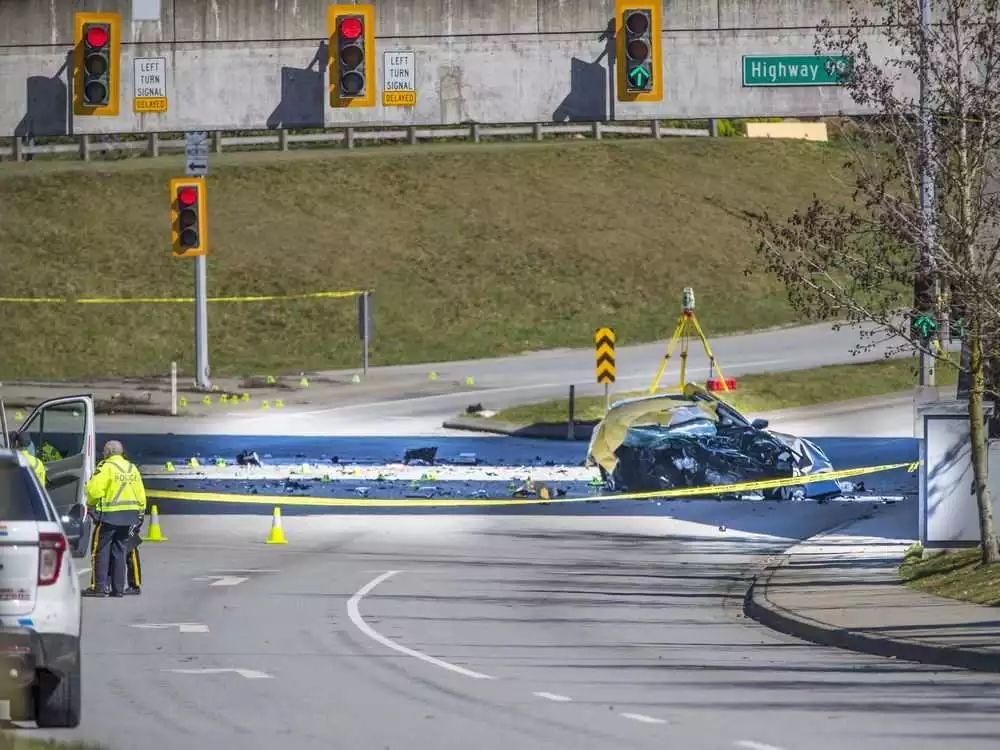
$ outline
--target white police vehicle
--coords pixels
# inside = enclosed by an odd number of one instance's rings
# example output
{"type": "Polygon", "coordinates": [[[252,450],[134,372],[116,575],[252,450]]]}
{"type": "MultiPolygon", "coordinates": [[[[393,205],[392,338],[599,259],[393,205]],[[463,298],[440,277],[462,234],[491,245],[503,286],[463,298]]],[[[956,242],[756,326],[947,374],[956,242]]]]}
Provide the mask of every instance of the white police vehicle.
{"type": "MultiPolygon", "coordinates": [[[[93,523],[86,513],[85,485],[95,470],[96,461],[94,405],[91,395],[61,397],[45,401],[38,405],[17,428],[17,433],[30,439],[36,457],[45,463],[47,485],[46,490],[56,510],[70,544],[70,551],[73,557],[82,557],[88,553],[93,523]]],[[[8,427],[3,401],[0,399],[0,448],[7,448],[8,427]]]]}
{"type": "Polygon", "coordinates": [[[42,402],[17,430],[31,439],[35,454],[46,462],[47,488],[42,488],[24,456],[8,447],[6,415],[0,400],[0,630],[0,717],[13,721],[35,721],[39,727],[77,727],[81,714],[81,587],[73,557],[83,556],[88,550],[92,527],[86,513],[85,486],[95,468],[94,406],[91,396],[74,396],[42,402]]]}
{"type": "Polygon", "coordinates": [[[39,727],[77,727],[81,714],[81,593],[76,567],[69,552],[69,543],[55,508],[24,457],[18,452],[4,448],[0,450],[0,702],[6,702],[10,721],[35,721],[39,727]]]}

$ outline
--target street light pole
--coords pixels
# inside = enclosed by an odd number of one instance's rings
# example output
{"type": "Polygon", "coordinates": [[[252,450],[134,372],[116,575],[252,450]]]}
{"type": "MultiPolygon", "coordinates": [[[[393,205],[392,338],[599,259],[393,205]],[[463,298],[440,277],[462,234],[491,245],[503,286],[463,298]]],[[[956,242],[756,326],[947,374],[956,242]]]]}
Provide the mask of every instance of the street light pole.
{"type": "MultiPolygon", "coordinates": [[[[931,291],[933,298],[930,302],[936,308],[939,295],[939,285],[934,258],[935,224],[935,185],[933,169],[934,148],[932,115],[928,100],[929,94],[929,49],[928,40],[931,24],[932,0],[921,0],[920,15],[920,31],[921,35],[919,111],[920,123],[920,185],[921,241],[917,288],[924,293],[915,300],[921,306],[928,305],[927,292],[931,291]]],[[[920,355],[920,386],[935,386],[935,375],[934,358],[922,349],[920,355]]],[[[917,313],[929,316],[937,323],[936,310],[920,309],[917,313]]],[[[933,339],[933,335],[923,337],[926,346],[933,339]]]]}

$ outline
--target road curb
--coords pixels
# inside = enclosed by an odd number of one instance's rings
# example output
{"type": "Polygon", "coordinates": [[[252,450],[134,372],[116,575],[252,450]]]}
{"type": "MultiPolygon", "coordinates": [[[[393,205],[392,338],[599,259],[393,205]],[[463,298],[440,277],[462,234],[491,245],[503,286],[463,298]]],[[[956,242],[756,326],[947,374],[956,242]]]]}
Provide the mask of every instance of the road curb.
{"type": "MultiPolygon", "coordinates": [[[[522,425],[482,418],[468,418],[458,417],[444,421],[442,428],[518,437],[546,439],[567,441],[567,423],[551,423],[531,425],[522,425]]],[[[577,423],[574,429],[575,442],[590,440],[594,425],[590,423],[577,423]]]]}
{"type": "Polygon", "coordinates": [[[771,564],[755,576],[745,594],[743,610],[746,616],[776,631],[818,644],[884,657],[934,665],[955,667],[984,672],[1000,673],[1000,653],[942,645],[937,645],[837,628],[821,622],[800,616],[793,612],[774,604],[767,599],[767,587],[772,577],[790,558],[786,557],[779,562],[771,564]]]}

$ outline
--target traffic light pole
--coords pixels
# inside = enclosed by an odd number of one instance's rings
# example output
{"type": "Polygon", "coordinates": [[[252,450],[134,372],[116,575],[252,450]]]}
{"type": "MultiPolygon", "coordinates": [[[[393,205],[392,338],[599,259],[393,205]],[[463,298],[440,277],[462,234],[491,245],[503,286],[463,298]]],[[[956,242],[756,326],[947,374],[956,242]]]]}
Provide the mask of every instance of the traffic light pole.
{"type": "Polygon", "coordinates": [[[204,254],[194,258],[195,280],[195,357],[196,371],[195,375],[196,385],[199,389],[211,389],[209,359],[207,315],[207,258],[204,254]]]}
{"type": "MultiPolygon", "coordinates": [[[[937,299],[938,281],[934,253],[935,186],[933,168],[934,145],[931,113],[928,105],[929,73],[929,58],[928,39],[932,17],[932,0],[920,0],[921,45],[919,107],[920,117],[920,200],[922,233],[921,252],[918,275],[925,277],[921,280],[923,286],[931,285],[934,290],[933,299],[937,299]]],[[[932,337],[923,335],[924,348],[919,352],[920,368],[919,386],[935,386],[935,359],[925,350],[931,345],[932,337]]],[[[935,315],[933,319],[937,322],[937,317],[931,310],[921,309],[918,313],[935,315]]],[[[918,305],[922,303],[926,304],[926,300],[917,300],[918,305]]]]}

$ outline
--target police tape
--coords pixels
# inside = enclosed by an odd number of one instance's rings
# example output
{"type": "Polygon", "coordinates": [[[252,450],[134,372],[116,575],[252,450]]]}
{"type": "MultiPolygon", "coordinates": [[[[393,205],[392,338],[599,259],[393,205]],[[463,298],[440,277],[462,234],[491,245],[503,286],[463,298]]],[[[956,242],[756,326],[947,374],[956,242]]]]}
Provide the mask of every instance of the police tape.
{"type": "Polygon", "coordinates": [[[511,506],[586,503],[728,495],[752,492],[759,490],[798,486],[817,482],[851,478],[905,468],[910,473],[915,472],[921,462],[909,462],[840,470],[809,475],[693,488],[688,487],[644,492],[572,497],[490,498],[349,498],[277,495],[251,495],[175,490],[147,489],[147,498],[157,500],[256,505],[273,505],[293,507],[381,507],[392,508],[415,507],[464,507],[511,506]]]}
{"type": "MultiPolygon", "coordinates": [[[[63,298],[34,298],[0,297],[0,303],[49,304],[84,304],[88,305],[111,304],[134,304],[191,303],[195,302],[195,297],[146,297],[128,298],[94,297],[73,299],[63,298]]],[[[331,299],[355,297],[365,294],[365,290],[349,290],[345,291],[330,291],[293,294],[255,295],[208,297],[207,303],[230,303],[318,299],[331,299]]]]}

